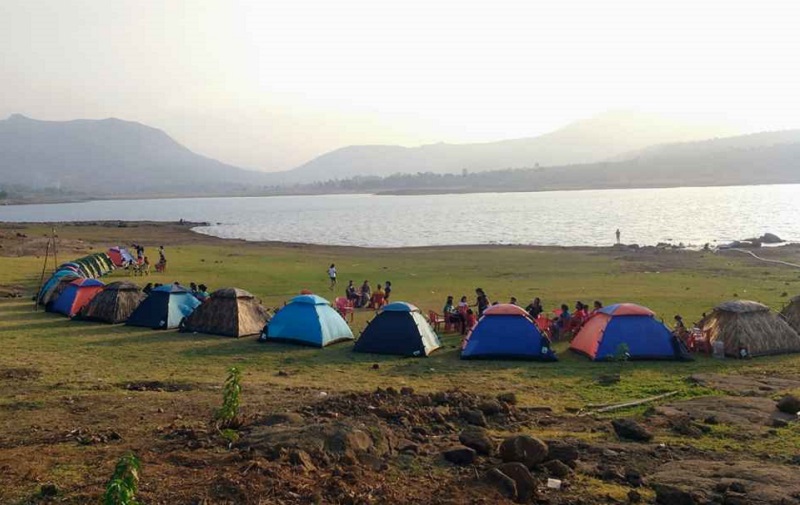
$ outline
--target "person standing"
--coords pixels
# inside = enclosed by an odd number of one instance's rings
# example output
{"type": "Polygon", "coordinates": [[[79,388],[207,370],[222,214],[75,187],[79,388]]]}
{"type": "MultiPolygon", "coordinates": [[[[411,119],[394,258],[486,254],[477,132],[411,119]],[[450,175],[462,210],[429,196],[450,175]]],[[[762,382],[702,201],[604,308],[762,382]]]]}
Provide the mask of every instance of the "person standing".
{"type": "Polygon", "coordinates": [[[477,317],[480,318],[485,310],[489,307],[490,303],[488,297],[482,288],[478,288],[475,290],[476,296],[476,304],[478,311],[477,317]]]}
{"type": "Polygon", "coordinates": [[[392,285],[390,281],[386,280],[385,283],[384,289],[385,293],[385,301],[388,303],[392,289],[392,285]]]}
{"type": "Polygon", "coordinates": [[[617,229],[615,233],[616,237],[616,244],[618,244],[618,246],[621,242],[621,234],[620,229],[617,229]]]}
{"type": "Polygon", "coordinates": [[[335,264],[331,264],[328,270],[328,275],[330,280],[330,284],[329,288],[332,292],[333,291],[336,285],[337,280],[336,282],[337,273],[336,269],[335,264]]]}

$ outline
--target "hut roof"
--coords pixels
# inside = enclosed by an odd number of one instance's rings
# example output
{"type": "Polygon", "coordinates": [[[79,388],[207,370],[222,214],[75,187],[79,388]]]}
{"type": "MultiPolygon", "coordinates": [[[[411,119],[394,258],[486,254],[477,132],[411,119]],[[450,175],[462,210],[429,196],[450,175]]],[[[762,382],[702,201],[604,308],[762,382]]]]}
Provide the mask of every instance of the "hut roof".
{"type": "Polygon", "coordinates": [[[222,288],[213,292],[211,295],[212,298],[239,299],[252,299],[256,297],[253,294],[245,290],[237,288],[222,288]]]}
{"type": "Polygon", "coordinates": [[[716,306],[714,310],[727,312],[738,313],[765,312],[769,312],[771,308],[758,302],[746,300],[733,300],[731,301],[724,302],[716,306]]]}

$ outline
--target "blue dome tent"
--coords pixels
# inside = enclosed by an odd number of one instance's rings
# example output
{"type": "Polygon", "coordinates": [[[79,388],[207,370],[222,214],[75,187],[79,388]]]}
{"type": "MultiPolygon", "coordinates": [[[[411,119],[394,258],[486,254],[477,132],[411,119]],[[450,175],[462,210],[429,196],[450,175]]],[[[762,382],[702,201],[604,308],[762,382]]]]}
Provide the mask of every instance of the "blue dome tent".
{"type": "Polygon", "coordinates": [[[477,324],[467,336],[462,347],[461,359],[517,359],[547,361],[558,361],[549,340],[539,329],[535,323],[523,309],[515,305],[507,304],[499,304],[488,308],[477,324]]]}
{"type": "Polygon", "coordinates": [[[357,352],[409,356],[426,356],[441,347],[439,338],[420,312],[418,308],[413,305],[403,302],[394,302],[383,307],[377,316],[368,324],[355,344],[353,351],[357,352]]]}
{"type": "Polygon", "coordinates": [[[262,339],[266,341],[279,341],[319,347],[324,347],[338,342],[355,339],[352,332],[346,322],[336,310],[332,308],[327,300],[316,295],[300,295],[295,297],[285,306],[278,311],[265,328],[266,335],[262,334],[262,339]]]}
{"type": "Polygon", "coordinates": [[[202,303],[184,287],[173,284],[153,289],[146,299],[136,309],[127,320],[126,325],[147,327],[155,329],[164,329],[177,328],[183,318],[191,313],[202,303]]]}

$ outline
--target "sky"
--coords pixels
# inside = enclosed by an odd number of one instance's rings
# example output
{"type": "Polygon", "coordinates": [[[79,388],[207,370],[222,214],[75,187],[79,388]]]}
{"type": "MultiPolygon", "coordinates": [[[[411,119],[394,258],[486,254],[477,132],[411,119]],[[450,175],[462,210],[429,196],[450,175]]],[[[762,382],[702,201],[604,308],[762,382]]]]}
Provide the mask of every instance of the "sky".
{"type": "Polygon", "coordinates": [[[194,151],[240,166],[270,171],[292,168],[326,151],[351,144],[402,144],[488,141],[539,135],[583,118],[614,109],[633,109],[690,121],[724,123],[746,132],[800,127],[800,65],[800,2],[772,0],[456,0],[0,0],[0,118],[16,113],[47,120],[118,117],[160,128],[194,151]]]}

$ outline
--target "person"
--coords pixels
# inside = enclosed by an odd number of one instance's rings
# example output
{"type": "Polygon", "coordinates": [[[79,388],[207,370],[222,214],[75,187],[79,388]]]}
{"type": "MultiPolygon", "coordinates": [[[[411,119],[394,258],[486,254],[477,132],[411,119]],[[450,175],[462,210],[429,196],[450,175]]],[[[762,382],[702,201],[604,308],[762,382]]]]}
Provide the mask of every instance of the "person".
{"type": "Polygon", "coordinates": [[[444,306],[442,310],[442,313],[446,323],[449,323],[459,328],[462,334],[465,332],[465,318],[459,310],[454,304],[454,298],[452,295],[448,295],[444,306]]]}
{"type": "Polygon", "coordinates": [[[358,299],[358,295],[355,288],[352,280],[350,280],[347,287],[345,291],[346,298],[350,301],[355,305],[356,300],[358,299]]]}
{"type": "Polygon", "coordinates": [[[458,311],[463,315],[461,316],[465,316],[467,311],[469,307],[468,303],[468,299],[466,295],[462,296],[458,304],[458,311]]]}
{"type": "Polygon", "coordinates": [[[207,300],[210,296],[207,290],[207,288],[204,284],[200,284],[198,287],[198,291],[195,295],[199,301],[203,302],[207,300]]]}
{"type": "Polygon", "coordinates": [[[143,287],[142,291],[145,295],[149,295],[153,288],[153,284],[148,282],[144,288],[143,287]]]}
{"type": "Polygon", "coordinates": [[[368,304],[371,297],[371,289],[368,280],[365,280],[362,285],[360,289],[360,297],[358,301],[357,307],[364,307],[368,304]]]}
{"type": "Polygon", "coordinates": [[[467,310],[466,321],[466,325],[467,329],[471,330],[477,323],[477,318],[471,308],[467,310]]]}
{"type": "Polygon", "coordinates": [[[517,301],[516,297],[511,296],[509,304],[510,303],[512,305],[517,305],[517,301]]]}
{"type": "Polygon", "coordinates": [[[390,295],[392,290],[392,286],[390,281],[386,280],[385,283],[384,289],[385,293],[385,298],[384,298],[387,303],[389,302],[390,295]]]}
{"type": "Polygon", "coordinates": [[[381,284],[378,284],[376,290],[370,298],[369,308],[379,309],[383,304],[385,300],[385,293],[383,289],[381,284]]]}
{"type": "Polygon", "coordinates": [[[534,321],[540,315],[544,310],[542,306],[540,298],[536,296],[529,305],[525,307],[525,309],[534,321]]]}
{"type": "Polygon", "coordinates": [[[621,242],[621,234],[620,229],[617,229],[615,233],[616,237],[616,244],[620,244],[621,242]]]}
{"type": "Polygon", "coordinates": [[[336,279],[337,273],[336,269],[335,264],[331,264],[328,270],[328,275],[330,279],[330,284],[329,288],[332,292],[333,291],[336,285],[336,279]]]}
{"type": "Polygon", "coordinates": [[[478,288],[475,290],[476,296],[476,307],[478,308],[478,312],[477,317],[480,318],[485,310],[490,306],[490,303],[488,297],[482,288],[478,288]]]}
{"type": "Polygon", "coordinates": [[[593,309],[590,315],[593,315],[600,311],[603,307],[602,303],[600,301],[596,300],[593,303],[593,309]]]}
{"type": "Polygon", "coordinates": [[[162,262],[166,262],[165,254],[165,250],[163,245],[162,244],[159,248],[158,252],[159,254],[159,261],[162,262]]]}
{"type": "Polygon", "coordinates": [[[551,335],[553,336],[553,340],[557,340],[561,337],[562,333],[566,332],[570,322],[571,318],[569,311],[568,305],[562,304],[558,315],[555,319],[553,324],[551,328],[551,335]]]}
{"type": "Polygon", "coordinates": [[[190,291],[192,294],[196,296],[198,291],[198,287],[194,282],[190,282],[190,291]]]}
{"type": "Polygon", "coordinates": [[[677,338],[682,342],[685,342],[689,334],[689,333],[683,321],[682,316],[678,315],[674,316],[675,325],[673,331],[673,335],[677,338]]]}
{"type": "Polygon", "coordinates": [[[582,321],[588,318],[588,306],[584,304],[580,301],[577,301],[575,307],[576,312],[573,316],[578,318],[582,321]]]}

